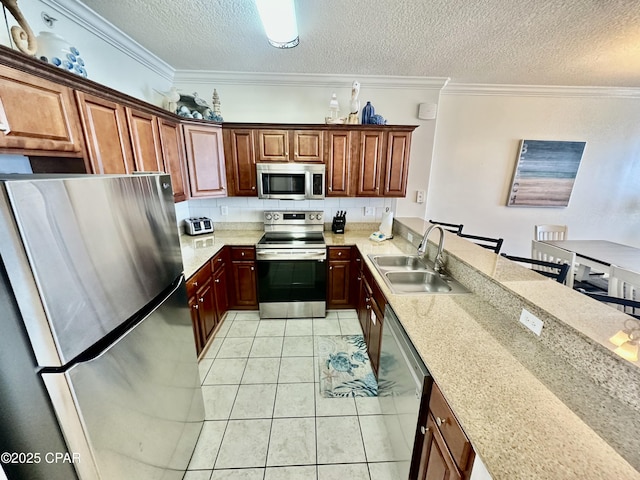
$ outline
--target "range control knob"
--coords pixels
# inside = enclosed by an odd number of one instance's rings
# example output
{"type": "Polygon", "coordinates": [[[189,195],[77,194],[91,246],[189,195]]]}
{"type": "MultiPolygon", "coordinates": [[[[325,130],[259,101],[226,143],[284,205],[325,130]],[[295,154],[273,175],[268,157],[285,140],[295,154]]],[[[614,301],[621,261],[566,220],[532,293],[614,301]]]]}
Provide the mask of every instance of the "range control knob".
{"type": "Polygon", "coordinates": [[[314,219],[314,215],[313,214],[309,214],[309,220],[313,220],[314,219]]]}
{"type": "Polygon", "coordinates": [[[316,217],[317,220],[321,220],[322,218],[322,214],[317,214],[316,217]]]}
{"type": "Polygon", "coordinates": [[[265,215],[265,219],[267,220],[271,220],[272,218],[272,214],[270,213],[266,213],[265,215]]]}
{"type": "Polygon", "coordinates": [[[278,213],[274,213],[273,216],[274,219],[277,220],[281,217],[280,216],[278,213]]]}

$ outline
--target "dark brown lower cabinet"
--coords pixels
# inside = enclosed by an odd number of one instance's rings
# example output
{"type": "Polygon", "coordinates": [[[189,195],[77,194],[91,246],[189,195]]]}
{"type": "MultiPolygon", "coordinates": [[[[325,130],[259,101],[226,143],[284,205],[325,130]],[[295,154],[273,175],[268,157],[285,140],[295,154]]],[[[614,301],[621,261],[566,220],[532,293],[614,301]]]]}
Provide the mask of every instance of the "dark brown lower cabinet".
{"type": "Polygon", "coordinates": [[[352,247],[328,247],[327,298],[327,308],[333,309],[348,308],[353,308],[351,301],[350,291],[351,277],[350,279],[351,266],[352,247]]]}
{"type": "Polygon", "coordinates": [[[232,281],[231,308],[238,309],[254,310],[258,308],[257,293],[257,278],[255,256],[255,247],[241,247],[231,246],[231,267],[232,281]]]}
{"type": "Polygon", "coordinates": [[[470,476],[475,454],[470,443],[437,385],[433,384],[429,401],[426,422],[421,425],[420,432],[425,436],[420,458],[417,480],[466,480],[470,476]]]}
{"type": "Polygon", "coordinates": [[[223,249],[187,280],[187,291],[194,329],[194,336],[197,354],[200,353],[211,339],[217,326],[229,307],[229,302],[226,261],[227,251],[223,249]]]}

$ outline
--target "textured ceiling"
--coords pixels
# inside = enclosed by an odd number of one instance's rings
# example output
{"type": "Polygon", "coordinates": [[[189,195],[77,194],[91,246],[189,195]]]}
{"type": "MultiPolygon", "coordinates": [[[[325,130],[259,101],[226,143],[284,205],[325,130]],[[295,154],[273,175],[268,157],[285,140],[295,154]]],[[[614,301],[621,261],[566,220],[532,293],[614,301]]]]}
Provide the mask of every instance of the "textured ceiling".
{"type": "Polygon", "coordinates": [[[640,4],[635,0],[296,0],[300,45],[294,49],[278,50],[267,44],[253,0],[81,0],[88,6],[176,69],[252,72],[450,77],[452,82],[502,84],[640,87],[640,4]]]}

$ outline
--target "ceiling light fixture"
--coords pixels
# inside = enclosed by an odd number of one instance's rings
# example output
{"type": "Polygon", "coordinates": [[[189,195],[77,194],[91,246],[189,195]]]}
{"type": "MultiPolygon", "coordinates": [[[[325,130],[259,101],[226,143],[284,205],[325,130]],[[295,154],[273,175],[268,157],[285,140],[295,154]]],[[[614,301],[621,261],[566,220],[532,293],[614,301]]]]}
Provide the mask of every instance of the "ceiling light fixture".
{"type": "Polygon", "coordinates": [[[296,47],[299,43],[299,39],[297,27],[294,0],[255,0],[256,5],[266,34],[270,44],[275,47],[284,49],[296,47]]]}

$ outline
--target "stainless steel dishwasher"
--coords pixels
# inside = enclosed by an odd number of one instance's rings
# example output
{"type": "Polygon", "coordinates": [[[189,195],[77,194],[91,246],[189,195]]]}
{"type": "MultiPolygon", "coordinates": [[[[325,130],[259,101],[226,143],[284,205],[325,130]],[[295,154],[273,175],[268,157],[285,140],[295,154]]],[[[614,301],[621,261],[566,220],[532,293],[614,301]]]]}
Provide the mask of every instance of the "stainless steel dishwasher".
{"type": "MultiPolygon", "coordinates": [[[[378,381],[379,385],[379,400],[391,446],[398,479],[405,480],[414,475],[417,468],[416,461],[412,463],[413,451],[421,452],[424,436],[418,430],[418,423],[424,398],[430,394],[432,380],[427,369],[391,307],[387,305],[385,312],[378,381]]],[[[419,460],[419,455],[414,456],[419,460]]]]}

